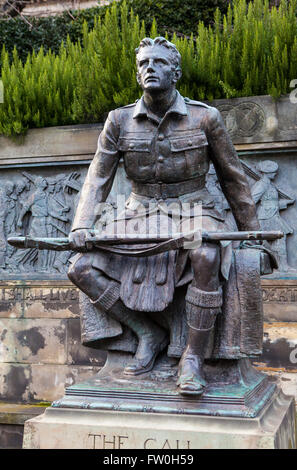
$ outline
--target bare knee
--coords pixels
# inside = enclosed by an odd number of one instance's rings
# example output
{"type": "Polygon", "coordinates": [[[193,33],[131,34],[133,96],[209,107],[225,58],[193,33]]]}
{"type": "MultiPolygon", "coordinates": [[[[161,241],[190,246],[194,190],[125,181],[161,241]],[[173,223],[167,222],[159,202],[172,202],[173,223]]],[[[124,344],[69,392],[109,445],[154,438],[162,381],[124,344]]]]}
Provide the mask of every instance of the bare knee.
{"type": "Polygon", "coordinates": [[[199,268],[203,268],[211,270],[215,270],[218,266],[219,268],[220,256],[219,249],[216,245],[204,244],[200,247],[196,249],[190,251],[190,257],[193,267],[199,268]]]}
{"type": "Polygon", "coordinates": [[[194,283],[199,287],[204,290],[216,290],[219,285],[220,252],[219,247],[213,244],[203,244],[201,247],[191,251],[190,256],[191,261],[194,273],[194,283]]]}

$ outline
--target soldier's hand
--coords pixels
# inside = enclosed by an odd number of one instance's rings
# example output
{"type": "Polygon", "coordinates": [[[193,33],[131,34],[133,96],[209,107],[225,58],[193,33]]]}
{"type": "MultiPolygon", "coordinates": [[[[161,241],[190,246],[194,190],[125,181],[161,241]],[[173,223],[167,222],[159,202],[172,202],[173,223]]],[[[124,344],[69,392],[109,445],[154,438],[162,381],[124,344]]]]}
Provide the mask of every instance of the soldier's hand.
{"type": "Polygon", "coordinates": [[[71,244],[73,249],[79,251],[87,251],[86,242],[88,240],[93,236],[93,230],[87,229],[81,229],[73,231],[69,235],[69,241],[71,244]]]}
{"type": "Polygon", "coordinates": [[[246,248],[259,247],[263,246],[263,241],[261,240],[245,240],[240,243],[240,248],[246,248]]]}

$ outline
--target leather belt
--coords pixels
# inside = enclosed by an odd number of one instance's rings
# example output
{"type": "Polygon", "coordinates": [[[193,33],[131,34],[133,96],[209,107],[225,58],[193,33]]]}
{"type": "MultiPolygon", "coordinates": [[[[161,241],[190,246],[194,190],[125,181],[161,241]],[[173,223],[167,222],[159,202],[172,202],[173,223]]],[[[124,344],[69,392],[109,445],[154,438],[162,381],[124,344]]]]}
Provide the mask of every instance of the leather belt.
{"type": "Polygon", "coordinates": [[[205,186],[205,175],[185,181],[174,183],[143,183],[132,181],[132,189],[133,193],[143,196],[159,199],[175,198],[183,195],[189,193],[199,190],[203,189],[205,186]]]}

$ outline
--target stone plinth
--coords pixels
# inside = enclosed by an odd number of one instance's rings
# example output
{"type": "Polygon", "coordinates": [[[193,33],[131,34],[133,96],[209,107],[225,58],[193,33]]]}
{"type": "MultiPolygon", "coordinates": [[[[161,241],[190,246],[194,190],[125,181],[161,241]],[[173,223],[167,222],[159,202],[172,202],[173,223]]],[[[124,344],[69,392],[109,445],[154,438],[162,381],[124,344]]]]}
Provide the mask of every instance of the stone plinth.
{"type": "Polygon", "coordinates": [[[240,418],[158,413],[130,412],[78,409],[56,408],[47,408],[44,414],[26,422],[24,435],[23,448],[30,449],[237,449],[287,449],[296,447],[294,399],[283,394],[278,388],[268,404],[256,418],[240,418]]]}
{"type": "Polygon", "coordinates": [[[79,380],[84,380],[90,377],[100,370],[105,361],[105,352],[96,350],[84,348],[81,344],[80,337],[80,328],[78,291],[69,281],[55,280],[11,280],[0,282],[0,401],[33,403],[43,401],[50,402],[63,395],[65,384],[70,385],[79,380]]]}

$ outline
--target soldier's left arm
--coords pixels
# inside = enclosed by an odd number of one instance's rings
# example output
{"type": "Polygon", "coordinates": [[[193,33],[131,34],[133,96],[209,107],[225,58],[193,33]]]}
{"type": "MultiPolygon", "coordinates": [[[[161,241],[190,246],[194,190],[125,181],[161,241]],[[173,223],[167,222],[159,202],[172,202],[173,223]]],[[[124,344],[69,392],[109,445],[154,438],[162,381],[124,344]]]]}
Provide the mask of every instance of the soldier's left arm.
{"type": "Polygon", "coordinates": [[[209,156],[213,163],[224,194],[230,206],[239,230],[243,231],[252,230],[259,230],[260,228],[256,213],[256,207],[252,197],[247,179],[230,137],[226,129],[222,118],[219,112],[216,108],[210,107],[206,117],[205,130],[209,146],[209,156]]]}
{"type": "Polygon", "coordinates": [[[100,215],[104,207],[104,203],[109,195],[118,165],[120,157],[117,144],[119,133],[119,128],[118,121],[116,117],[116,110],[110,112],[98,140],[98,144],[96,153],[91,163],[85,180],[82,189],[78,205],[72,227],[72,231],[80,229],[92,229],[96,220],[96,217],[100,215]]]}

